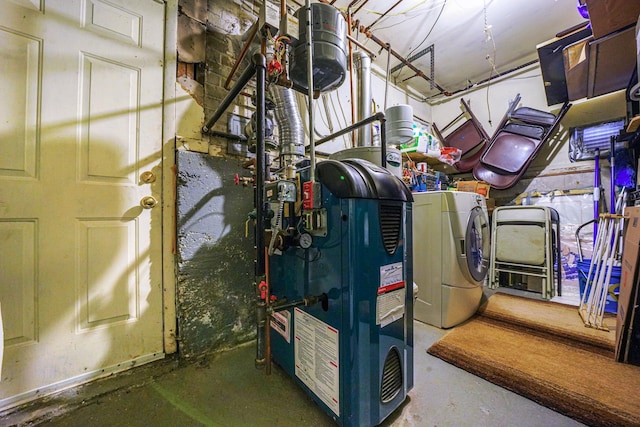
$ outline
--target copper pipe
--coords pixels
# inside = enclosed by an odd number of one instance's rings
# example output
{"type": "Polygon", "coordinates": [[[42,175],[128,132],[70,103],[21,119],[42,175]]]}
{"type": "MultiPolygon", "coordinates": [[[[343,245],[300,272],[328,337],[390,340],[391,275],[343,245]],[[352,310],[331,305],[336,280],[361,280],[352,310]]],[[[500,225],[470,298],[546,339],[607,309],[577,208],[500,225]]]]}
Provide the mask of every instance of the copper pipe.
{"type": "Polygon", "coordinates": [[[348,9],[352,8],[356,3],[359,3],[357,2],[361,0],[352,0],[350,4],[348,5],[348,9]]]}
{"type": "Polygon", "coordinates": [[[236,60],[228,77],[224,84],[224,88],[229,91],[229,85],[237,69],[247,52],[257,33],[258,27],[257,22],[250,30],[249,38],[247,40],[241,51],[239,56],[236,60]]]}
{"type": "Polygon", "coordinates": [[[365,29],[368,30],[372,28],[372,27],[382,19],[393,9],[400,4],[403,0],[398,0],[394,5],[385,12],[377,19],[365,29]]]}
{"type": "Polygon", "coordinates": [[[351,36],[347,35],[347,39],[366,52],[373,58],[374,58],[378,55],[377,54],[368,48],[362,43],[360,42],[356,39],[351,36]]]}
{"type": "Polygon", "coordinates": [[[294,87],[294,82],[287,77],[286,75],[282,74],[280,74],[277,79],[276,84],[277,84],[286,88],[290,89],[294,87]]]}
{"type": "MultiPolygon", "coordinates": [[[[350,89],[351,105],[351,112],[352,124],[356,122],[355,114],[355,102],[353,78],[353,52],[352,43],[350,39],[351,31],[351,13],[350,6],[347,10],[347,26],[348,46],[349,72],[350,89]]],[[[355,133],[352,133],[351,136],[352,143],[352,147],[355,147],[355,133]]]]}
{"type": "Polygon", "coordinates": [[[265,261],[265,298],[266,308],[265,341],[265,374],[270,376],[271,372],[271,351],[270,328],[270,322],[271,316],[269,310],[271,304],[270,297],[269,261],[268,248],[269,247],[265,247],[264,253],[265,261]]]}
{"type": "MultiPolygon", "coordinates": [[[[433,81],[420,70],[395,51],[393,49],[389,49],[389,53],[395,57],[403,63],[407,67],[416,73],[416,75],[421,77],[427,81],[433,81]]],[[[375,36],[368,30],[364,26],[360,26],[360,32],[364,34],[369,38],[375,42],[384,49],[387,49],[388,44],[383,42],[375,36]]],[[[445,90],[444,88],[434,81],[433,82],[434,86],[443,94],[447,96],[451,96],[451,93],[445,90]]]]}

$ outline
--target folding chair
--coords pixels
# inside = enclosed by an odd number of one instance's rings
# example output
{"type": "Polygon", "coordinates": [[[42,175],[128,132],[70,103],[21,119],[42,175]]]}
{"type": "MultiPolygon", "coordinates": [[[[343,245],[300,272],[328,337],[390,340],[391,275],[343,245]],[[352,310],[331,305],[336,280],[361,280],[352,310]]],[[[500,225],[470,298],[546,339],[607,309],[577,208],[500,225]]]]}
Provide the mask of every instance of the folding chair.
{"type": "Polygon", "coordinates": [[[490,138],[463,98],[461,102],[463,112],[455,118],[443,128],[439,129],[434,122],[433,127],[433,131],[444,146],[460,149],[462,153],[459,161],[454,163],[454,167],[460,172],[466,172],[471,171],[482,155],[490,138]],[[445,137],[445,132],[453,127],[453,128],[445,137]],[[466,118],[466,120],[460,124],[461,118],[466,118]],[[458,127],[454,127],[457,123],[458,127]]]}
{"type": "MultiPolygon", "coordinates": [[[[489,274],[489,287],[496,288],[501,285],[512,286],[515,278],[529,283],[527,276],[540,278],[541,282],[540,291],[542,298],[549,299],[556,295],[561,296],[561,278],[562,274],[560,263],[561,248],[560,241],[560,221],[558,212],[553,208],[541,206],[503,206],[495,209],[492,215],[492,239],[489,274]],[[557,271],[557,280],[554,284],[554,264],[557,271]]],[[[526,290],[532,290],[527,286],[526,290]]]]}
{"type": "Polygon", "coordinates": [[[493,188],[500,189],[510,188],[521,178],[532,161],[545,143],[551,136],[568,110],[572,106],[566,101],[557,115],[528,107],[515,108],[522,98],[518,94],[503,118],[487,148],[473,169],[473,174],[476,179],[489,183],[493,188]]]}

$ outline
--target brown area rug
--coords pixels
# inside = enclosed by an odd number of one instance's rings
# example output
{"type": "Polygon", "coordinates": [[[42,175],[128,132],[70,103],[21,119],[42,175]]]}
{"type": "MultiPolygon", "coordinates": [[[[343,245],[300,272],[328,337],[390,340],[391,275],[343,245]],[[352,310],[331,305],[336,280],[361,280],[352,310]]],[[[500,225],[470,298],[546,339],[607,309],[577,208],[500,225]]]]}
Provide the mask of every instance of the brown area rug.
{"type": "MultiPolygon", "coordinates": [[[[640,425],[640,367],[616,363],[613,358],[614,330],[607,332],[584,327],[576,307],[496,293],[489,298],[476,317],[453,329],[428,349],[429,353],[472,373],[533,400],[556,411],[590,425],[617,426],[640,425]]],[[[613,317],[608,323],[616,324],[613,317]]]]}

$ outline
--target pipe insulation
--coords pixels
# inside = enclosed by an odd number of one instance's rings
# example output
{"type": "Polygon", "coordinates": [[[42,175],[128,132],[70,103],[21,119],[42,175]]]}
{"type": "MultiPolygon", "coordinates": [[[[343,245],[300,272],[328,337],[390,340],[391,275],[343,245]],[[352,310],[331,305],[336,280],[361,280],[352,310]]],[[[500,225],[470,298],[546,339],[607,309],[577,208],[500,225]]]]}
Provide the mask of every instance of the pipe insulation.
{"type": "Polygon", "coordinates": [[[305,132],[299,110],[296,96],[294,90],[277,85],[269,85],[268,91],[275,105],[274,114],[276,123],[279,129],[279,148],[281,159],[281,166],[292,164],[296,162],[305,155],[304,140],[305,142],[305,132]]]}
{"type": "MultiPolygon", "coordinates": [[[[371,116],[371,102],[372,98],[371,89],[371,59],[364,51],[354,51],[353,57],[355,68],[357,75],[357,97],[358,101],[357,116],[357,121],[359,122],[371,116]]],[[[371,125],[366,125],[358,130],[358,140],[357,147],[372,146],[371,139],[371,125]]]]}

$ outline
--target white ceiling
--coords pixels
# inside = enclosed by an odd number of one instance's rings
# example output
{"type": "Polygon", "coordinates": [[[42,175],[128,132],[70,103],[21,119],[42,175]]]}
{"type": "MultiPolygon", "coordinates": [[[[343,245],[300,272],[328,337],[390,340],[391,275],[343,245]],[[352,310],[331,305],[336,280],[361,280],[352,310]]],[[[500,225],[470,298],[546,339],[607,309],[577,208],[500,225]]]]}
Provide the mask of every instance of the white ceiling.
{"type": "MultiPolygon", "coordinates": [[[[352,13],[364,3],[363,7],[352,16],[365,28],[377,21],[370,29],[372,34],[385,43],[390,43],[392,49],[406,59],[433,44],[435,82],[446,92],[456,92],[490,77],[537,59],[536,45],[553,38],[557,33],[585,21],[576,10],[576,0],[360,0],[336,0],[333,5],[344,11],[352,3],[352,13]],[[396,5],[385,17],[380,16],[396,5]]],[[[410,85],[416,93],[426,98],[437,96],[442,91],[437,88],[431,89],[429,81],[415,75],[410,69],[404,67],[391,75],[392,81],[401,86],[410,85]]],[[[387,70],[387,52],[381,50],[380,46],[360,32],[351,34],[378,55],[373,63],[383,70],[387,70]]],[[[426,54],[412,63],[427,76],[431,74],[430,55],[426,54]]],[[[390,69],[401,63],[391,56],[390,69]]]]}

